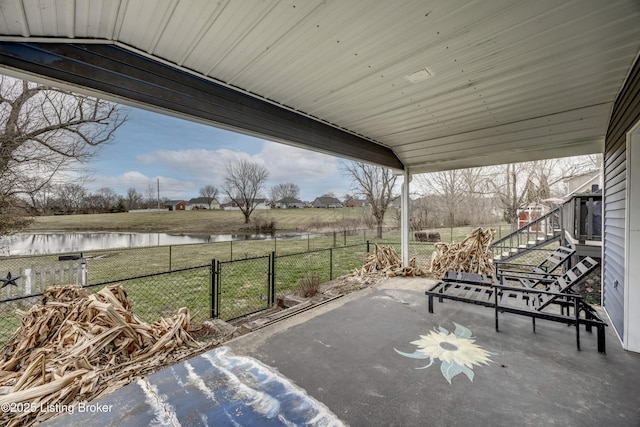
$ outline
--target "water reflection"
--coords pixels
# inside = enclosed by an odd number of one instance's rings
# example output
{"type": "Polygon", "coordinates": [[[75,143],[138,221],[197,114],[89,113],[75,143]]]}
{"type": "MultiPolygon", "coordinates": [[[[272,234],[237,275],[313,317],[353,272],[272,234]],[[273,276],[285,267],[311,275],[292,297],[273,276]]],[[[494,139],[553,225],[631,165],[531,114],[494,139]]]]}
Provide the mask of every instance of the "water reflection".
{"type": "MultiPolygon", "coordinates": [[[[206,235],[177,235],[162,233],[99,233],[78,232],[74,233],[43,233],[33,234],[21,233],[6,237],[0,239],[0,256],[19,255],[32,255],[54,253],[76,252],[107,249],[190,244],[245,240],[267,240],[275,238],[268,234],[228,234],[206,235]]],[[[307,234],[294,234],[278,235],[276,239],[293,239],[306,238],[307,234]]]]}

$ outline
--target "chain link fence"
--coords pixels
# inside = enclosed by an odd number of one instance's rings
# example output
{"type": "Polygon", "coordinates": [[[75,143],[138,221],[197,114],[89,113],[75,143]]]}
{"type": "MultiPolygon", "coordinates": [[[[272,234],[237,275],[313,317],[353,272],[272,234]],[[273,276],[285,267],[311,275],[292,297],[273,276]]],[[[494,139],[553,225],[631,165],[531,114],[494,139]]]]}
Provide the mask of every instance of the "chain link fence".
{"type": "Polygon", "coordinates": [[[91,285],[86,288],[91,292],[95,292],[105,286],[120,285],[124,288],[132,304],[134,313],[145,322],[153,323],[160,317],[174,316],[181,307],[189,308],[192,322],[201,322],[211,317],[211,266],[209,264],[200,266],[132,278],[122,279],[96,285],[91,285]]]}
{"type": "MultiPolygon", "coordinates": [[[[181,307],[188,307],[193,322],[201,322],[211,317],[211,265],[206,265],[179,270],[131,278],[127,278],[84,286],[88,292],[94,293],[106,286],[121,285],[127,294],[132,304],[134,313],[141,319],[152,324],[160,317],[169,317],[175,315],[181,307]]],[[[19,312],[29,310],[33,305],[42,303],[43,292],[39,292],[32,295],[14,297],[0,301],[0,344],[4,343],[20,325],[19,312]]]]}
{"type": "MultiPolygon", "coordinates": [[[[242,240],[178,245],[137,247],[86,251],[80,252],[0,257],[0,277],[12,272],[13,276],[21,276],[26,269],[52,269],[54,265],[59,270],[59,258],[69,256],[84,257],[87,268],[87,284],[95,284],[110,280],[114,277],[136,277],[142,275],[160,273],[209,263],[211,259],[225,261],[263,256],[274,252],[278,255],[294,254],[329,248],[335,248],[367,243],[394,244],[400,241],[400,230],[395,227],[384,227],[382,231],[382,237],[378,237],[376,229],[346,229],[321,233],[299,233],[279,234],[263,240],[242,240]]],[[[433,229],[443,242],[460,241],[476,227],[458,227],[433,229]]],[[[508,231],[509,225],[489,225],[496,230],[496,240],[508,231]]],[[[421,245],[412,231],[410,235],[410,244],[421,245]]],[[[71,283],[58,278],[51,283],[71,283]]],[[[425,248],[433,245],[429,242],[425,248]]],[[[425,252],[419,248],[418,253],[425,252]]]]}
{"type": "Polygon", "coordinates": [[[272,257],[268,256],[257,257],[230,261],[214,261],[215,268],[213,273],[214,281],[213,291],[214,299],[214,306],[212,317],[218,317],[224,320],[229,320],[256,312],[267,308],[273,303],[271,279],[272,257]]]}
{"type": "Polygon", "coordinates": [[[366,257],[367,243],[290,254],[278,255],[274,252],[268,256],[240,259],[229,261],[215,261],[214,275],[214,317],[219,317],[224,320],[232,320],[272,306],[278,297],[297,292],[305,279],[312,277],[320,283],[324,283],[351,272],[362,265],[366,257]]]}
{"type": "MultiPolygon", "coordinates": [[[[289,239],[284,238],[267,241],[244,241],[92,251],[83,253],[12,257],[0,257],[0,277],[32,275],[31,283],[21,279],[0,289],[0,344],[6,340],[20,324],[16,310],[27,310],[33,305],[40,302],[42,294],[47,287],[57,284],[78,283],[93,293],[105,286],[116,284],[122,285],[133,303],[135,312],[143,321],[154,322],[158,317],[174,315],[181,306],[189,308],[194,322],[200,322],[212,317],[219,317],[225,320],[237,318],[273,306],[276,296],[297,292],[303,281],[311,275],[323,283],[352,272],[364,264],[368,249],[373,251],[373,244],[390,245],[400,254],[400,232],[394,229],[385,229],[382,238],[376,238],[376,230],[346,230],[289,239]]],[[[428,271],[434,243],[411,240],[409,244],[410,258],[415,257],[418,267],[428,271]]],[[[531,251],[523,261],[534,263],[546,256],[551,248],[543,251],[531,251]]]]}

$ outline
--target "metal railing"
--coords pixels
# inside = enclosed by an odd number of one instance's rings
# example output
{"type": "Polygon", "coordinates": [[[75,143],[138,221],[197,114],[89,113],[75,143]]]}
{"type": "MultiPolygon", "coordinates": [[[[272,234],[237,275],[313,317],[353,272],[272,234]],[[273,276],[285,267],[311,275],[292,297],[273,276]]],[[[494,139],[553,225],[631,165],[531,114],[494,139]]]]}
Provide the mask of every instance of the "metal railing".
{"type": "Polygon", "coordinates": [[[562,210],[557,208],[517,229],[516,231],[494,242],[492,246],[495,258],[502,260],[510,259],[527,250],[538,248],[560,238],[562,234],[562,210]]]}

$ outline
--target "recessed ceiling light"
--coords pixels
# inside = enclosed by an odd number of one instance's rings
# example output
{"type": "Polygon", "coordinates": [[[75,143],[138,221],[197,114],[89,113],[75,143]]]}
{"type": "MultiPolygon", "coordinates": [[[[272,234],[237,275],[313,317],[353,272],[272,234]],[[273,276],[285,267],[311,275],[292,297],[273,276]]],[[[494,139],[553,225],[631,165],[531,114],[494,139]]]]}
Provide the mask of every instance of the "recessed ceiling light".
{"type": "Polygon", "coordinates": [[[433,76],[433,73],[426,68],[420,70],[406,76],[405,77],[408,81],[414,84],[425,80],[433,76]]]}

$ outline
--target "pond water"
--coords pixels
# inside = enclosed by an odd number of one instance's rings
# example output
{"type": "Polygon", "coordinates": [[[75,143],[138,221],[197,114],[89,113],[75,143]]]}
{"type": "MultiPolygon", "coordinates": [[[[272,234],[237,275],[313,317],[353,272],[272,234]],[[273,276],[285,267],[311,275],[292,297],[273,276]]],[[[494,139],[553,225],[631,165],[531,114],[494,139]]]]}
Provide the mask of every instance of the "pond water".
{"type": "MultiPolygon", "coordinates": [[[[47,233],[20,233],[0,239],[0,256],[27,255],[74,252],[120,248],[142,247],[172,245],[207,243],[244,240],[269,240],[275,238],[269,234],[228,234],[206,235],[178,235],[163,233],[151,233],[85,232],[63,233],[49,232],[47,233]]],[[[296,233],[278,235],[276,239],[296,239],[307,238],[308,234],[296,233]]]]}

